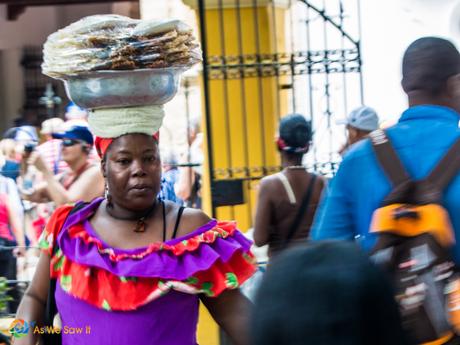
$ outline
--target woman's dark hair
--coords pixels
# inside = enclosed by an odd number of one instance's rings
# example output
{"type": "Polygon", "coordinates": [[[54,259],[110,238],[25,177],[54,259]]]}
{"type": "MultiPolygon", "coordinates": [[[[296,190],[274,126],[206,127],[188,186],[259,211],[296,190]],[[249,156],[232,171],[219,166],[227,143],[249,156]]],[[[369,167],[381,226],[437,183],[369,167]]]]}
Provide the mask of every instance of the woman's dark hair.
{"type": "Polygon", "coordinates": [[[281,143],[278,143],[278,149],[291,153],[304,153],[308,150],[308,146],[312,138],[312,133],[311,122],[306,120],[302,115],[296,114],[292,114],[284,117],[280,120],[279,127],[279,139],[281,139],[281,143]]]}
{"type": "Polygon", "coordinates": [[[324,345],[398,345],[407,344],[402,328],[398,309],[389,283],[381,271],[370,262],[365,254],[353,243],[337,241],[311,244],[286,251],[274,259],[264,278],[256,298],[252,321],[252,345],[301,345],[305,344],[324,345]]]}

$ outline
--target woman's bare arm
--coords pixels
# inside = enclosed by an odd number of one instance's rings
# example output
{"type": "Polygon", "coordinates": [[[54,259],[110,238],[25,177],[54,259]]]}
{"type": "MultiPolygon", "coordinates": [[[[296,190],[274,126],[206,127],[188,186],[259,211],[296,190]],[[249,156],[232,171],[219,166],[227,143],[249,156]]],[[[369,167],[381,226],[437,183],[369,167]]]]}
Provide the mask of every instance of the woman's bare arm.
{"type": "Polygon", "coordinates": [[[250,301],[241,293],[239,289],[228,290],[215,298],[203,296],[200,298],[214,319],[224,330],[232,340],[233,344],[238,345],[245,345],[249,344],[249,329],[250,313],[252,305],[250,301]]]}
{"type": "MultiPolygon", "coordinates": [[[[252,304],[238,289],[225,291],[217,297],[213,298],[202,295],[200,298],[216,322],[225,330],[232,340],[235,345],[244,345],[249,344],[248,339],[248,330],[249,314],[252,304]]],[[[184,219],[180,223],[177,237],[183,236],[197,228],[209,222],[210,218],[200,210],[188,208],[184,211],[184,219]]]]}
{"type": "MultiPolygon", "coordinates": [[[[36,325],[42,325],[44,321],[44,316],[50,280],[50,257],[45,253],[41,253],[35,274],[29,287],[26,291],[19,306],[16,317],[17,319],[21,319],[28,322],[35,322],[36,325]]],[[[35,345],[39,339],[39,335],[33,333],[33,327],[31,327],[26,337],[16,339],[14,343],[16,345],[35,345]]]]}

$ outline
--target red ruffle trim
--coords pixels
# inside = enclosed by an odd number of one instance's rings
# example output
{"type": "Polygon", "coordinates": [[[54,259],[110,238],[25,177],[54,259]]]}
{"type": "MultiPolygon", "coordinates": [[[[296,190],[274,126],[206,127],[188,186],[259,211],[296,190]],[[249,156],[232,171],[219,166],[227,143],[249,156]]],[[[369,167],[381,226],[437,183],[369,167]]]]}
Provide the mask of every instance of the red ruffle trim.
{"type": "MultiPolygon", "coordinates": [[[[94,306],[108,310],[134,310],[141,306],[162,296],[172,289],[191,294],[202,294],[213,297],[219,296],[224,290],[237,288],[255,272],[255,259],[251,253],[240,250],[235,251],[228,261],[224,262],[220,259],[214,262],[208,269],[192,274],[184,280],[163,279],[159,277],[146,278],[142,277],[120,277],[104,269],[80,264],[65,257],[61,249],[52,255],[53,247],[60,230],[72,206],[66,206],[58,209],[51,217],[41,238],[40,247],[52,256],[50,266],[51,277],[58,279],[61,288],[69,294],[94,306]]],[[[217,238],[225,238],[233,235],[237,230],[234,222],[219,222],[214,228],[174,244],[154,243],[138,254],[118,254],[112,249],[107,247],[97,238],[90,236],[82,224],[74,224],[67,230],[70,237],[81,238],[86,244],[94,243],[100,252],[108,254],[111,260],[118,261],[128,258],[142,258],[156,251],[168,250],[176,256],[197,250],[201,244],[213,244],[217,238]]]]}
{"type": "Polygon", "coordinates": [[[71,261],[64,256],[60,250],[51,260],[51,277],[58,279],[61,288],[69,294],[94,306],[107,310],[133,310],[162,296],[172,289],[178,291],[191,294],[202,294],[212,297],[218,297],[225,289],[236,289],[254,273],[255,269],[253,254],[236,252],[228,262],[224,263],[219,259],[211,268],[205,271],[198,272],[184,281],[177,281],[153,278],[119,277],[105,270],[92,267],[88,267],[71,261]]]}

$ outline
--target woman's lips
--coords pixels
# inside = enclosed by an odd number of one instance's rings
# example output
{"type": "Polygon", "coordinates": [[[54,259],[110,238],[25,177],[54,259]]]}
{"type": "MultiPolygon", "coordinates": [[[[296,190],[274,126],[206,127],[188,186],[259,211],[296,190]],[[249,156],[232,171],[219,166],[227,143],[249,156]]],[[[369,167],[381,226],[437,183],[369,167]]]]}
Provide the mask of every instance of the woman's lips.
{"type": "Polygon", "coordinates": [[[130,190],[141,192],[146,192],[152,190],[152,188],[151,186],[142,184],[143,185],[136,185],[130,188],[130,190]]]}

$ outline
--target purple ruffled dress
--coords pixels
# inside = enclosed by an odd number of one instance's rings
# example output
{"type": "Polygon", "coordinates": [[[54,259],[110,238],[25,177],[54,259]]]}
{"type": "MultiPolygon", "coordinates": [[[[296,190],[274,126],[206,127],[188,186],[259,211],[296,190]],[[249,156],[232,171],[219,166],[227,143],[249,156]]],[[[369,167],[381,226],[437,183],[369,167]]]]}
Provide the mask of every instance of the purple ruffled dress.
{"type": "Polygon", "coordinates": [[[250,242],[234,227],[234,223],[212,221],[183,237],[161,243],[154,243],[147,247],[128,250],[111,248],[98,237],[88,220],[98,207],[102,199],[96,199],[85,207],[67,217],[71,207],[62,207],[55,211],[40,240],[41,247],[51,255],[51,276],[58,280],[55,297],[61,319],[63,345],[85,344],[136,345],[195,345],[200,293],[214,298],[227,289],[235,289],[254,273],[253,255],[249,252],[250,242]],[[57,243],[59,250],[53,255],[52,247],[57,243]]]}

